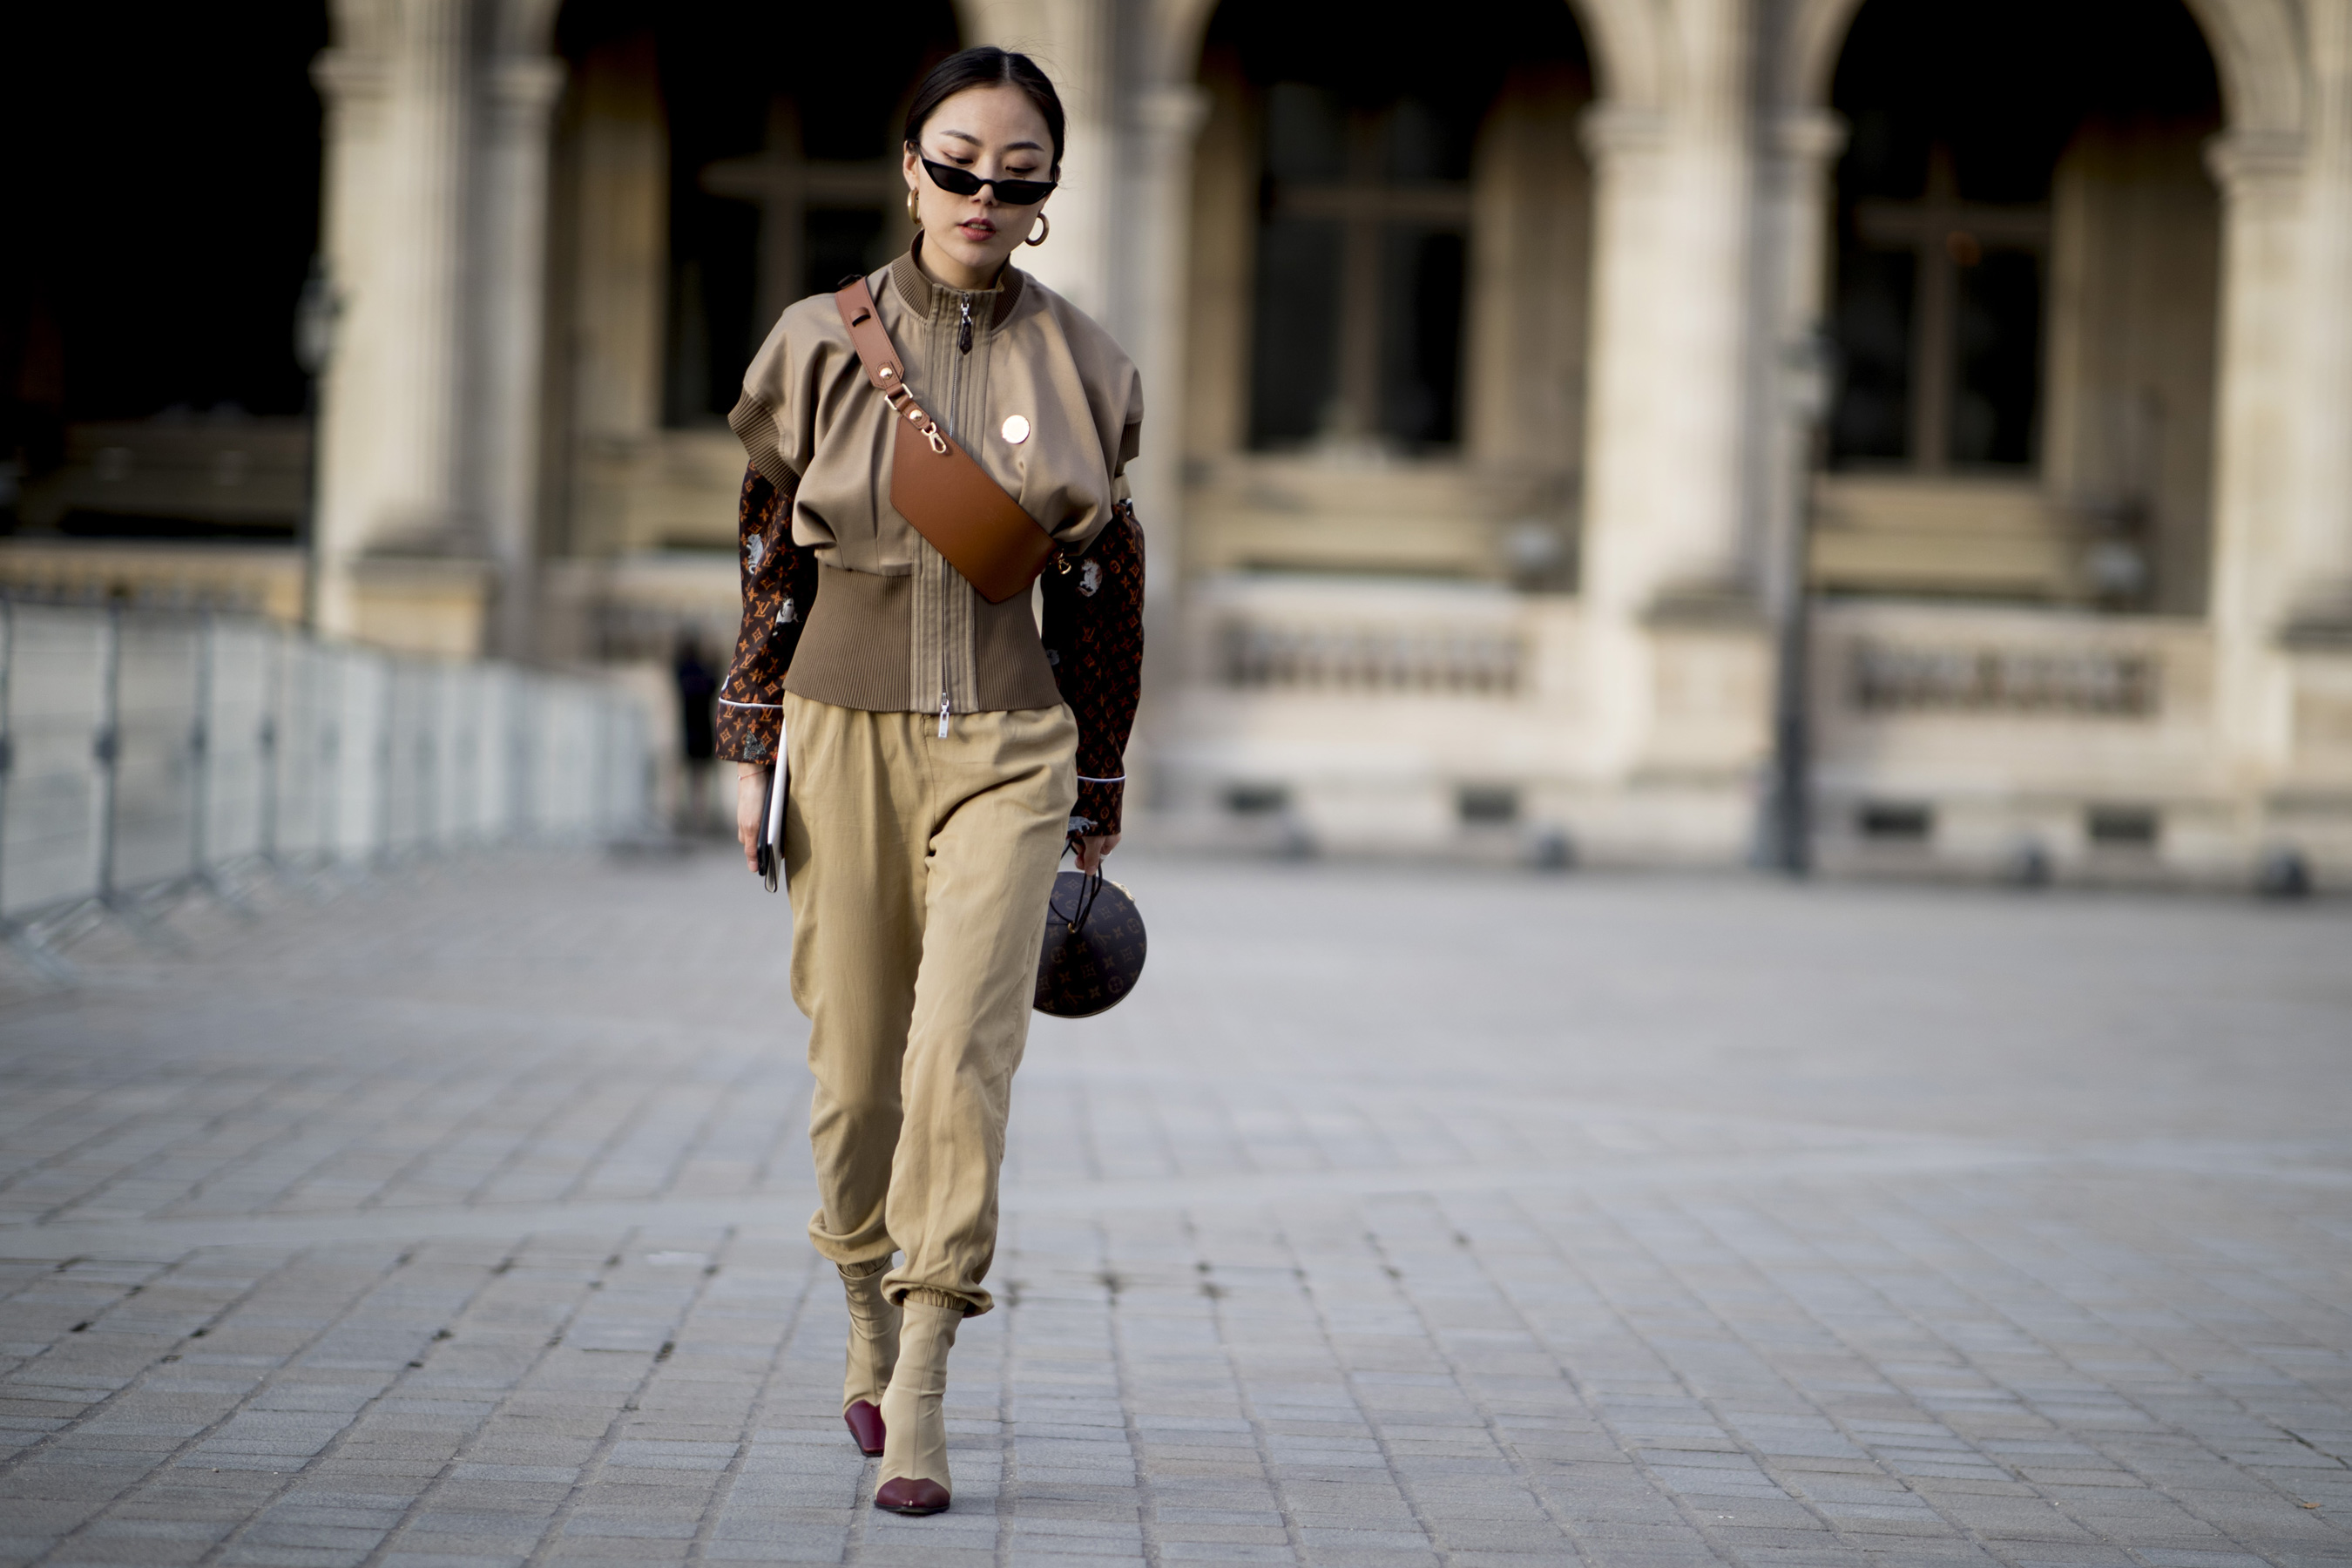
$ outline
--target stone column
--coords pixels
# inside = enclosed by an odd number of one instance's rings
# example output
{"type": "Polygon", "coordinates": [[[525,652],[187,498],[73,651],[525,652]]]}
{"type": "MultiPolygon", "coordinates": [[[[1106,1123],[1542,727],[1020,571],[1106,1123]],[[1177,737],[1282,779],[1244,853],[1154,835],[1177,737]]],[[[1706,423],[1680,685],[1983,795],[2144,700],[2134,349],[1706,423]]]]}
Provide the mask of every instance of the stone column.
{"type": "Polygon", "coordinates": [[[377,390],[378,417],[383,425],[384,465],[371,542],[376,547],[443,552],[475,541],[464,539],[460,430],[465,412],[464,364],[467,142],[470,127],[467,47],[473,0],[398,0],[391,36],[381,222],[377,230],[374,288],[353,309],[381,310],[393,325],[383,350],[383,379],[377,390]]]}
{"type": "Polygon", "coordinates": [[[381,463],[381,435],[370,394],[376,382],[388,323],[381,310],[360,310],[360,298],[372,288],[378,209],[369,195],[381,187],[388,90],[382,56],[349,45],[323,52],[313,64],[312,76],[325,107],[321,245],[337,305],[331,355],[323,373],[315,431],[317,486],[313,549],[316,556],[317,625],[327,634],[350,637],[357,625],[351,563],[365,544],[381,463]]]}
{"type": "Polygon", "coordinates": [[[2304,237],[2300,319],[2295,329],[2302,356],[2298,489],[2285,547],[2294,582],[2284,611],[2292,635],[2335,639],[2352,637],[2352,0],[2309,0],[2305,7],[2312,88],[2305,183],[2304,237]]]}
{"type": "Polygon", "coordinates": [[[650,33],[594,50],[577,64],[569,198],[574,238],[566,354],[572,416],[577,434],[590,441],[642,442],[661,428],[667,297],[669,147],[650,33]]]}
{"type": "Polygon", "coordinates": [[[1719,862],[1744,855],[1752,831],[1754,787],[1770,734],[1769,637],[1757,601],[1750,492],[1767,415],[1754,395],[1753,355],[1771,326],[1756,321],[1750,229],[1756,196],[1747,0],[1676,0],[1657,9],[1661,38],[1672,53],[1659,103],[1603,102],[1590,112],[1583,131],[1594,170],[1594,284],[1583,529],[1580,767],[1594,783],[1621,793],[1622,817],[1612,833],[1616,852],[1719,862]]]}
{"type": "Polygon", "coordinates": [[[1117,333],[1120,290],[1114,279],[1115,237],[1125,168],[1118,129],[1115,5],[1112,0],[968,0],[960,9],[969,44],[990,44],[1032,56],[1054,81],[1066,114],[1063,184],[1049,202],[1050,237],[1043,247],[1016,250],[1014,261],[1117,333]]]}
{"type": "Polygon", "coordinates": [[[2211,620],[2216,646],[2215,713],[2232,770],[2259,772],[2283,762],[2290,743],[2287,679],[2274,648],[2296,577],[2293,552],[2302,393],[2296,376],[2304,321],[2296,284],[2302,265],[2304,159],[2300,140],[2281,134],[2241,131],[2215,139],[2207,159],[2223,194],[2222,287],[2213,505],[2211,620]]]}
{"type": "Polygon", "coordinates": [[[1176,677],[1181,577],[1181,420],[1187,374],[1185,345],[1189,297],[1192,146],[1208,108],[1207,95],[1195,86],[1170,84],[1138,94],[1134,120],[1132,248],[1120,268],[1134,293],[1131,327],[1122,337],[1143,378],[1146,409],[1143,448],[1129,473],[1149,540],[1147,641],[1166,656],[1147,663],[1155,685],[1176,677]]]}
{"type": "Polygon", "coordinates": [[[1636,556],[1654,503],[1665,367],[1660,364],[1656,316],[1673,284],[1655,276],[1665,247],[1670,153],[1666,117],[1659,110],[1602,103],[1587,111],[1581,132],[1593,172],[1592,319],[1588,379],[1583,589],[1588,601],[1638,614],[1647,583],[1636,556]]]}
{"type": "Polygon", "coordinates": [[[1590,342],[1580,580],[1590,644],[1585,662],[1590,763],[1604,776],[1631,769],[1645,729],[1652,667],[1639,625],[1658,575],[1650,558],[1653,541],[1664,526],[1658,505],[1660,487],[1688,479],[1665,447],[1661,407],[1671,395],[1655,329],[1666,205],[1667,126],[1661,112],[1603,103],[1588,111],[1582,134],[1593,170],[1592,323],[1590,342]]]}
{"type": "Polygon", "coordinates": [[[468,506],[464,430],[474,402],[467,369],[467,192],[471,132],[469,49],[475,0],[387,0],[341,15],[346,45],[322,56],[315,74],[330,103],[327,198],[331,270],[343,310],[321,406],[320,626],[330,634],[450,653],[478,652],[487,577],[478,523],[468,506]]]}
{"type": "Polygon", "coordinates": [[[1743,429],[1748,341],[1749,161],[1744,119],[1746,41],[1738,0],[1697,0],[1682,31],[1693,66],[1679,100],[1655,110],[1604,104],[1591,111],[1585,132],[1595,172],[1595,301],[1587,526],[1590,593],[1646,609],[1655,599],[1744,593],[1741,540],[1743,429]]]}
{"type": "Polygon", "coordinates": [[[562,80],[562,66],[553,58],[520,56],[499,60],[487,74],[482,154],[482,330],[477,337],[483,417],[472,432],[487,548],[498,572],[488,644],[498,654],[520,658],[533,652],[532,611],[540,551],[540,480],[546,457],[541,419],[547,311],[550,116],[562,80]]]}
{"type": "Polygon", "coordinates": [[[1605,102],[1589,112],[1583,132],[1594,170],[1594,299],[1588,422],[1582,592],[1591,642],[1589,663],[1591,763],[1605,776],[1642,767],[1661,723],[1654,635],[1662,626],[1737,623],[1758,631],[1744,532],[1751,411],[1748,405],[1749,160],[1746,122],[1748,38],[1741,0],[1690,0],[1677,32],[1686,67],[1675,100],[1661,109],[1605,102]]]}

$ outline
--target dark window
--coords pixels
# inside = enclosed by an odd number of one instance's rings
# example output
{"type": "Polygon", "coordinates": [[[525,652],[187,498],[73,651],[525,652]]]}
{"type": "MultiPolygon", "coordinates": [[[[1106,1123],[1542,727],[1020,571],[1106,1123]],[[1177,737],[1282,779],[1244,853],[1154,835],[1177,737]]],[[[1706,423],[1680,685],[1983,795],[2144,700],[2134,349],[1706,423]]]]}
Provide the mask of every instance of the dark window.
{"type": "Polygon", "coordinates": [[[2158,841],[2160,818],[2154,809],[2134,806],[2103,805],[2090,807],[2086,813],[2086,832],[2093,845],[2103,848],[2152,849],[2158,841]]]}
{"type": "Polygon", "coordinates": [[[1565,8],[1549,0],[1493,0],[1456,24],[1433,29],[1421,11],[1396,0],[1370,0],[1335,29],[1327,11],[1288,0],[1228,0],[1212,23],[1209,49],[1231,52],[1257,91],[1262,132],[1249,427],[1252,446],[1277,449],[1319,441],[1372,442],[1402,451],[1441,450],[1459,442],[1472,157],[1478,132],[1509,68],[1527,62],[1560,61],[1583,73],[1583,49],[1565,8]]]}
{"type": "Polygon", "coordinates": [[[1384,236],[1382,319],[1410,324],[1408,330],[1388,333],[1382,341],[1380,429],[1408,445],[1450,445],[1457,440],[1466,245],[1463,233],[1402,225],[1384,236]]]}
{"type": "Polygon", "coordinates": [[[1467,826],[1498,826],[1515,823],[1520,816],[1520,797],[1517,789],[1510,785],[1473,784],[1462,786],[1457,792],[1456,805],[1459,820],[1467,826]]]}
{"type": "Polygon", "coordinates": [[[1265,816],[1286,810],[1290,803],[1286,786],[1274,784],[1234,784],[1224,791],[1224,803],[1228,811],[1240,816],[1265,816]]]}
{"type": "Polygon", "coordinates": [[[1276,446],[1306,441],[1322,429],[1334,394],[1339,324],[1336,302],[1328,298],[1342,252],[1338,225],[1273,217],[1261,226],[1258,247],[1252,383],[1252,438],[1256,446],[1276,446]]]}
{"type": "Polygon", "coordinates": [[[2050,186],[2059,155],[2084,121],[2096,115],[2218,121],[2219,89],[2200,31],[2176,0],[1871,0],[1855,15],[1832,86],[1832,100],[1852,129],[1838,171],[1839,220],[1833,320],[1841,345],[1842,384],[1831,424],[1831,461],[1841,467],[2026,469],[2038,462],[2050,186]]]}
{"type": "Polygon", "coordinates": [[[1949,456],[1956,465],[2023,466],[2033,460],[2033,437],[2039,397],[2043,275],[2038,257],[2027,252],[2010,251],[1983,253],[1980,261],[1958,270],[1958,300],[1952,329],[1955,391],[1950,415],[1949,456]]]}
{"type": "Polygon", "coordinates": [[[1832,429],[1839,440],[1864,439],[1838,452],[1846,459],[1897,459],[1922,469],[2031,464],[2038,408],[2042,274],[2039,257],[2047,241],[2048,213],[2041,204],[1979,204],[1961,197],[1951,149],[1938,142],[1928,150],[1924,191],[1914,200],[1867,199],[1854,203],[1843,265],[1852,285],[1840,290],[1838,320],[1857,329],[1856,372],[1832,429]]]}
{"type": "Polygon", "coordinates": [[[1462,332],[1465,238],[1469,215],[1467,142],[1424,102],[1411,98],[1374,109],[1348,109],[1335,90],[1305,82],[1276,82],[1268,91],[1253,377],[1253,438],[1259,446],[1280,446],[1317,438],[1380,438],[1408,448],[1446,445],[1455,440],[1462,332]]]}
{"type": "Polygon", "coordinates": [[[1916,258],[1912,253],[1856,249],[1843,263],[1836,303],[1836,328],[1842,353],[1843,392],[1834,412],[1833,443],[1840,457],[1899,463],[1907,454],[1910,421],[1911,321],[1916,258]]]}
{"type": "Polygon", "coordinates": [[[1864,837],[1881,841],[1924,842],[1932,836],[1933,816],[1931,808],[1921,805],[1885,803],[1872,803],[1864,805],[1859,814],[1859,826],[1864,837]]]}

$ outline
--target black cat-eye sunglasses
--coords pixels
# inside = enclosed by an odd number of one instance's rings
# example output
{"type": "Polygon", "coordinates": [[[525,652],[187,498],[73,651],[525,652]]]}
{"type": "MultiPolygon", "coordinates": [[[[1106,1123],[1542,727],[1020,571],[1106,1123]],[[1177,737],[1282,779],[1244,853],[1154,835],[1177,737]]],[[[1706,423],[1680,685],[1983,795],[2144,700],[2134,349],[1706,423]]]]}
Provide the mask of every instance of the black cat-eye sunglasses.
{"type": "Polygon", "coordinates": [[[983,186],[992,186],[998,202],[1013,206],[1024,206],[1040,204],[1055,189],[1058,182],[1019,179],[983,179],[965,170],[921,157],[920,162],[934,184],[945,192],[961,196],[976,195],[983,186]]]}

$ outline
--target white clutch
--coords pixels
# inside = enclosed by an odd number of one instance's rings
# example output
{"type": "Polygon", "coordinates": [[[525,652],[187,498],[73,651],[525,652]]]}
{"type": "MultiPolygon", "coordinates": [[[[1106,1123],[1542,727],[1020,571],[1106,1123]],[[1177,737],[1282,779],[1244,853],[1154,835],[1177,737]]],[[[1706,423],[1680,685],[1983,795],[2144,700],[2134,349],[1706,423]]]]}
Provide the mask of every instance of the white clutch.
{"type": "Polygon", "coordinates": [[[758,867],[767,890],[773,892],[789,884],[784,851],[784,811],[788,787],[788,763],[784,731],[779,725],[776,763],[771,770],[765,806],[762,833],[757,850],[758,867]]]}

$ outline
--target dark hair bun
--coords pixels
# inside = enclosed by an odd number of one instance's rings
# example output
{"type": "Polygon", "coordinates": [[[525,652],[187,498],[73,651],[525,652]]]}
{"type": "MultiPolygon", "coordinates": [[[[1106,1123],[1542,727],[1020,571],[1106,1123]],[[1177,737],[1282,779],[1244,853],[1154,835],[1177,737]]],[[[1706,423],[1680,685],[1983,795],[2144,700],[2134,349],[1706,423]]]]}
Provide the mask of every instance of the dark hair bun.
{"type": "Polygon", "coordinates": [[[1058,171],[1065,146],[1065,112],[1056,90],[1043,70],[1028,56],[989,46],[967,48],[940,62],[924,77],[914,96],[906,121],[905,144],[919,147],[921,132],[942,101],[970,88],[1008,84],[1021,90],[1044,117],[1051,139],[1054,169],[1058,171]]]}

